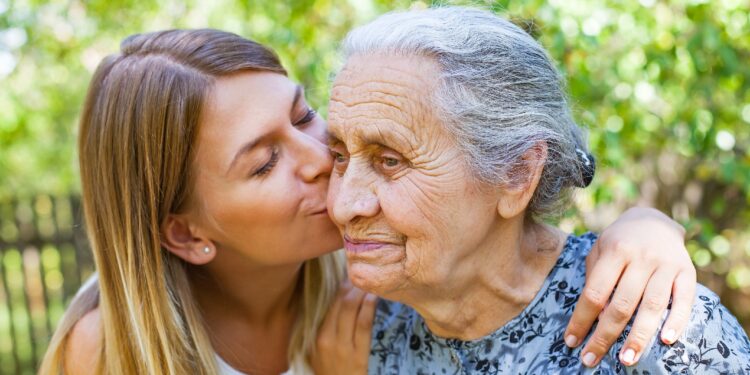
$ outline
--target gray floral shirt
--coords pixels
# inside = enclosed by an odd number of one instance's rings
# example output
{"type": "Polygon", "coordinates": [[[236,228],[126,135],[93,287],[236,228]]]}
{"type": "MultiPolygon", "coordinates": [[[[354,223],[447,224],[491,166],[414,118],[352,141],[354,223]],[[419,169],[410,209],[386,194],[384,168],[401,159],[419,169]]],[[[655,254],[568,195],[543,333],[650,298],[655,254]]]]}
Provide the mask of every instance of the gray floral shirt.
{"type": "Polygon", "coordinates": [[[384,301],[379,302],[374,325],[369,368],[369,374],[627,374],[750,374],[750,341],[738,322],[720,302],[714,293],[699,284],[688,328],[676,343],[670,346],[654,339],[635,366],[626,367],[619,362],[618,354],[630,329],[630,324],[597,367],[590,369],[583,366],[580,359],[582,347],[570,349],[565,345],[562,337],[585,280],[585,257],[598,236],[590,232],[579,237],[570,236],[559,258],[539,292],[523,312],[496,331],[485,337],[470,341],[440,338],[431,333],[420,316],[412,309],[399,303],[384,301]]]}

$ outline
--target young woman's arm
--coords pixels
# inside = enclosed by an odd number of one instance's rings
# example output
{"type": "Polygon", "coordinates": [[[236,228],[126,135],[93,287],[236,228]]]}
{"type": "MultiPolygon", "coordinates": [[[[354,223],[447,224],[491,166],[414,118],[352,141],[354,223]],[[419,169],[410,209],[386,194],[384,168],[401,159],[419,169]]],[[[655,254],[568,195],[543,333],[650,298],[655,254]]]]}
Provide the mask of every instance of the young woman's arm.
{"type": "Polygon", "coordinates": [[[657,210],[648,208],[631,208],[604,230],[587,258],[586,283],[564,336],[567,345],[573,347],[580,345],[595,321],[599,318],[599,323],[582,351],[582,360],[586,366],[595,365],[609,349],[632,318],[636,308],[640,305],[630,332],[620,354],[620,360],[627,365],[634,364],[661,325],[660,339],[667,344],[674,343],[681,334],[689,319],[696,286],[696,272],[684,245],[684,228],[657,210]],[[672,303],[670,315],[662,325],[665,310],[671,298],[672,303]]]}

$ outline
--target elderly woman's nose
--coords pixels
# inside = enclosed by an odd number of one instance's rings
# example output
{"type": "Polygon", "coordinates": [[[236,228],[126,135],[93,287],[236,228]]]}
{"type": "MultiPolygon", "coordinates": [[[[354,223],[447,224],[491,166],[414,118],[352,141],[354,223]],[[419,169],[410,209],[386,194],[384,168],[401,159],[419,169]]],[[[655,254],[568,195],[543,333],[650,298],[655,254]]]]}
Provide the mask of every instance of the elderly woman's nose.
{"type": "Polygon", "coordinates": [[[378,214],[380,210],[379,202],[377,196],[371,191],[370,184],[366,180],[348,173],[341,177],[342,181],[335,188],[335,198],[333,202],[333,217],[336,222],[340,224],[345,224],[361,217],[372,217],[378,214]]]}
{"type": "Polygon", "coordinates": [[[332,157],[326,144],[316,137],[303,133],[297,133],[296,138],[295,145],[292,151],[296,154],[296,161],[299,165],[298,172],[303,181],[312,182],[321,177],[329,177],[333,165],[332,157]]]}

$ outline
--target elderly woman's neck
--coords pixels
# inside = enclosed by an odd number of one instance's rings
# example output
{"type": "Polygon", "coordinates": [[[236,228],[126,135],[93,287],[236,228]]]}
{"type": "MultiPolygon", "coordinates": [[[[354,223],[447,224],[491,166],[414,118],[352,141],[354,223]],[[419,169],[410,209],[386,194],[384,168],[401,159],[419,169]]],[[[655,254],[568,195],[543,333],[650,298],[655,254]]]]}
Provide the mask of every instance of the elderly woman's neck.
{"type": "Polygon", "coordinates": [[[447,287],[437,289],[427,298],[415,303],[408,302],[424,317],[429,328],[438,336],[466,340],[477,339],[494,332],[520,313],[535,297],[555,263],[564,245],[566,236],[563,232],[549,226],[522,220],[499,224],[496,230],[474,253],[473,259],[467,259],[455,268],[447,287]]]}

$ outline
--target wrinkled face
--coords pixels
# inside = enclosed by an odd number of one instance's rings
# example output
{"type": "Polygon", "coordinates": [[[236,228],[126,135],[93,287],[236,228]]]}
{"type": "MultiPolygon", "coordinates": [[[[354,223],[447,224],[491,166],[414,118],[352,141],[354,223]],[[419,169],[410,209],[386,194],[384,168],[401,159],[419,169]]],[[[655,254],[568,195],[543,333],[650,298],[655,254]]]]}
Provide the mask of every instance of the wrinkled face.
{"type": "Polygon", "coordinates": [[[265,72],[247,72],[219,79],[211,92],[202,114],[195,164],[196,172],[195,198],[198,206],[200,226],[207,231],[220,252],[229,250],[237,252],[260,264],[275,265],[299,262],[322,255],[340,247],[341,241],[338,232],[328,216],[325,199],[330,175],[331,157],[326,144],[326,124],[306,103],[301,87],[293,83],[283,75],[265,72]]]}
{"type": "Polygon", "coordinates": [[[344,238],[350,277],[355,285],[388,298],[402,299],[413,293],[423,293],[449,282],[452,268],[463,262],[485,239],[490,227],[496,220],[496,197],[481,192],[471,178],[463,158],[431,102],[431,93],[436,89],[437,65],[427,57],[352,56],[334,82],[329,110],[329,127],[334,163],[328,199],[328,207],[344,238]]]}

